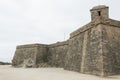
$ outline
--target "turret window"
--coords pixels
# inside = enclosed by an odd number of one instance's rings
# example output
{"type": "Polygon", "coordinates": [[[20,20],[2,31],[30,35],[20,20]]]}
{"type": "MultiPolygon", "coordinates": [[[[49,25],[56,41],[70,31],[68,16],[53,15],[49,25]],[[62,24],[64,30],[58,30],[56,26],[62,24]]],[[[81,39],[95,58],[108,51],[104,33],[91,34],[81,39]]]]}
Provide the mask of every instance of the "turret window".
{"type": "Polygon", "coordinates": [[[101,11],[98,11],[98,15],[101,16],[101,11]]]}

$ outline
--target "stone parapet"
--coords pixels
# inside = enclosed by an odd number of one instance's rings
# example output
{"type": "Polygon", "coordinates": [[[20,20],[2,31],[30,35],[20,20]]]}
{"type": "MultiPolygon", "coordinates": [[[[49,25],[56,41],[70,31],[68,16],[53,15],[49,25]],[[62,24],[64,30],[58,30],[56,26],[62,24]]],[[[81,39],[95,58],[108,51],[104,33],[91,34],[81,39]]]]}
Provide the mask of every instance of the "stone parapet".
{"type": "Polygon", "coordinates": [[[90,10],[98,10],[106,8],[109,8],[107,6],[103,5],[99,5],[94,7],[90,10]]]}
{"type": "Polygon", "coordinates": [[[109,21],[105,24],[115,27],[119,27],[120,29],[120,21],[115,20],[111,19],[109,19],[109,21]]]}
{"type": "Polygon", "coordinates": [[[67,41],[54,43],[54,44],[49,45],[49,48],[62,46],[67,45],[68,45],[68,39],[67,41]]]}
{"type": "Polygon", "coordinates": [[[78,29],[70,34],[70,38],[74,38],[73,37],[78,35],[83,32],[84,32],[89,29],[92,28],[91,23],[91,22],[87,24],[78,29]]]}
{"type": "Polygon", "coordinates": [[[28,44],[24,45],[19,45],[15,48],[19,49],[21,48],[25,48],[38,47],[47,47],[49,45],[39,44],[28,44]]]}
{"type": "Polygon", "coordinates": [[[70,38],[72,38],[80,34],[81,33],[82,33],[94,27],[99,24],[104,24],[109,26],[118,27],[120,28],[120,21],[115,20],[111,19],[107,19],[107,20],[101,18],[95,21],[96,22],[91,22],[78,29],[70,34],[70,38]]]}

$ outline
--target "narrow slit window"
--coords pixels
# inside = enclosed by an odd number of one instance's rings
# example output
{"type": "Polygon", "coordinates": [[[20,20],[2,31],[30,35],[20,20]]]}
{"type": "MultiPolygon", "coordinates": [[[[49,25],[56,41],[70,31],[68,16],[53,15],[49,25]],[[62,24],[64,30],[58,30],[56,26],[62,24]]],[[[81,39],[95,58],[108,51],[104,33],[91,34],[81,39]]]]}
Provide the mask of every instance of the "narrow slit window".
{"type": "Polygon", "coordinates": [[[98,15],[101,16],[101,11],[98,11],[98,15]]]}

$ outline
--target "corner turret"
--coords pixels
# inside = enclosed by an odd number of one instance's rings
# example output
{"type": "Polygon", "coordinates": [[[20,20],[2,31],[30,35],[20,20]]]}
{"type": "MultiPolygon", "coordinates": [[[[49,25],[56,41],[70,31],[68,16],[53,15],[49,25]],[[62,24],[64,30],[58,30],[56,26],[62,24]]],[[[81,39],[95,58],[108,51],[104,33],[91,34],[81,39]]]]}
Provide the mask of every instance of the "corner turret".
{"type": "Polygon", "coordinates": [[[105,20],[109,19],[109,7],[108,7],[104,5],[101,5],[93,7],[90,11],[91,13],[91,18],[92,22],[93,22],[99,19],[104,19],[105,20]]]}

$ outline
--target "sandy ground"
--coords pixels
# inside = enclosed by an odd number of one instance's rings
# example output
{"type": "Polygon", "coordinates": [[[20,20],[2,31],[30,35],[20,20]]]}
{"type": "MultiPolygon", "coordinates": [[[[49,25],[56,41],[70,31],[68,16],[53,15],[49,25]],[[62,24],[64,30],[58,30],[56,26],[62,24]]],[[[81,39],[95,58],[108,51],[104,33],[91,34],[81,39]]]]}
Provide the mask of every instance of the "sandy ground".
{"type": "Polygon", "coordinates": [[[0,65],[0,80],[120,80],[120,75],[116,76],[111,76],[106,78],[102,78],[97,76],[82,74],[76,72],[68,71],[65,70],[61,68],[14,68],[9,65],[10,66],[6,65],[7,66],[0,65]]]}

